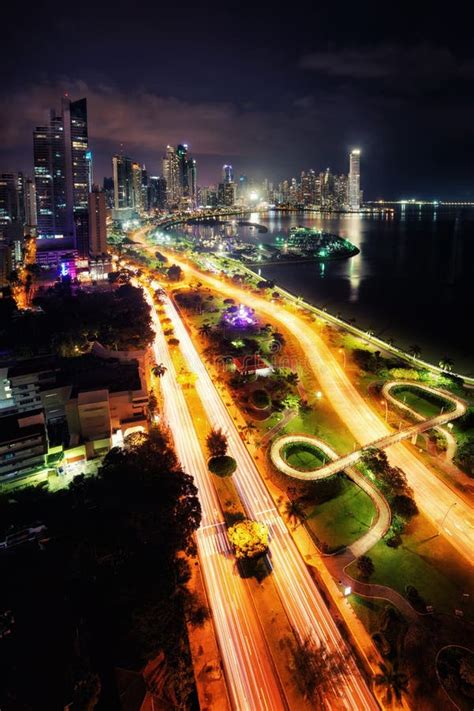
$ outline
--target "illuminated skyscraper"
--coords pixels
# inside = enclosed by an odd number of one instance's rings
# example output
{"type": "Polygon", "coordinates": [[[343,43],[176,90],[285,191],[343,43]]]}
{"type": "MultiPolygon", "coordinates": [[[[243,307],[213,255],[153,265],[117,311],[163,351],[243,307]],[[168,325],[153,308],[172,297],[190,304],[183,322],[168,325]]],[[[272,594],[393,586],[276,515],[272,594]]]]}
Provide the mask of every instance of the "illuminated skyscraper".
{"type": "Polygon", "coordinates": [[[350,154],[349,186],[349,207],[353,210],[358,210],[360,206],[360,149],[353,149],[350,154]]]}
{"type": "Polygon", "coordinates": [[[222,181],[224,184],[229,183],[233,183],[233,169],[232,165],[227,165],[227,164],[223,166],[222,171],[222,181]]]}
{"type": "Polygon", "coordinates": [[[61,114],[51,111],[49,124],[36,128],[33,134],[34,144],[34,164],[39,238],[72,238],[75,247],[82,256],[88,255],[88,207],[89,163],[87,157],[88,145],[87,104],[86,98],[73,102],[67,97],[62,97],[61,114]]]}
{"type": "Polygon", "coordinates": [[[167,191],[167,201],[168,207],[174,207],[178,204],[182,194],[180,180],[180,163],[176,151],[173,146],[168,145],[166,149],[166,153],[163,159],[163,174],[166,181],[167,191]]]}
{"type": "Polygon", "coordinates": [[[87,149],[86,154],[86,158],[88,170],[88,188],[89,192],[91,192],[93,187],[93,160],[92,151],[87,149]]]}
{"type": "Polygon", "coordinates": [[[107,253],[106,210],[105,193],[99,190],[98,186],[93,186],[93,190],[89,193],[88,200],[89,220],[90,242],[90,255],[97,256],[107,253]]]}
{"type": "Polygon", "coordinates": [[[25,225],[31,228],[37,226],[36,197],[35,185],[31,178],[26,178],[24,185],[24,195],[25,217],[25,225]]]}
{"type": "Polygon", "coordinates": [[[133,206],[136,211],[140,213],[143,209],[142,192],[142,169],[140,164],[133,162],[132,165],[132,192],[133,206]]]}
{"type": "Polygon", "coordinates": [[[133,199],[133,186],[132,163],[131,159],[122,155],[114,155],[112,160],[113,168],[114,204],[116,210],[127,208],[131,208],[134,206],[133,199]]]}
{"type": "Polygon", "coordinates": [[[19,187],[19,175],[14,173],[5,173],[0,175],[0,227],[10,225],[14,223],[22,223],[20,206],[21,198],[19,187]]]}

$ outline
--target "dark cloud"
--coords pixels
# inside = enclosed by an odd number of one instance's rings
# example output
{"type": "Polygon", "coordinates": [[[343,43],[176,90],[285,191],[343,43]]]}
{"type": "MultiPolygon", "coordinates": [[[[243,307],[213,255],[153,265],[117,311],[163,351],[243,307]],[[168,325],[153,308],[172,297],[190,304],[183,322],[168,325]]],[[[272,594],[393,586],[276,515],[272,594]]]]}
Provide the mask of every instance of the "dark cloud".
{"type": "MultiPolygon", "coordinates": [[[[60,98],[66,91],[71,98],[87,97],[88,105],[90,141],[98,150],[100,172],[108,173],[112,153],[122,150],[132,157],[150,164],[155,171],[161,171],[161,158],[167,144],[188,143],[195,155],[206,157],[202,165],[211,167],[214,159],[214,174],[206,169],[203,179],[216,180],[222,159],[241,162],[244,168],[250,163],[256,164],[290,160],[297,165],[300,159],[303,167],[305,149],[300,145],[303,138],[309,145],[317,146],[324,127],[324,118],[311,99],[289,104],[287,111],[265,110],[251,103],[240,107],[237,103],[221,102],[187,101],[173,97],[165,97],[144,89],[128,91],[106,83],[95,85],[82,81],[65,81],[37,84],[0,98],[1,129],[5,145],[10,151],[31,152],[32,129],[48,119],[49,110],[53,107],[59,108],[60,98]]],[[[344,156],[346,147],[340,146],[344,156]]]]}
{"type": "Polygon", "coordinates": [[[474,79],[474,61],[458,59],[450,49],[426,44],[407,46],[395,44],[382,44],[375,46],[335,49],[310,53],[303,56],[300,63],[301,67],[332,77],[361,80],[383,80],[400,83],[399,88],[403,93],[405,84],[425,85],[431,87],[446,81],[470,80],[474,79]]]}

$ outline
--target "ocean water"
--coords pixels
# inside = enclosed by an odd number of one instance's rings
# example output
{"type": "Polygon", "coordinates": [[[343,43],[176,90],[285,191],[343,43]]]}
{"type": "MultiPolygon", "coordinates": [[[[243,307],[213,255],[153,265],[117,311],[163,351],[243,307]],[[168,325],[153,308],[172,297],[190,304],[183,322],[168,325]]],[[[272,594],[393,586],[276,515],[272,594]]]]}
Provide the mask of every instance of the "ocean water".
{"type": "MultiPolygon", "coordinates": [[[[460,208],[407,206],[396,210],[393,214],[361,214],[319,215],[308,213],[281,213],[253,214],[250,220],[268,227],[268,233],[259,233],[257,229],[236,225],[234,231],[241,240],[256,243],[274,243],[277,237],[285,235],[292,226],[302,225],[317,228],[347,238],[359,248],[361,254],[345,260],[324,263],[282,264],[263,266],[260,270],[262,275],[312,303],[347,319],[355,317],[356,325],[374,330],[377,335],[394,339],[396,345],[406,348],[414,344],[420,347],[424,358],[437,363],[442,356],[453,358],[456,372],[474,375],[474,209],[460,208]]],[[[193,225],[186,230],[195,234],[201,230],[221,229],[193,225]]]]}

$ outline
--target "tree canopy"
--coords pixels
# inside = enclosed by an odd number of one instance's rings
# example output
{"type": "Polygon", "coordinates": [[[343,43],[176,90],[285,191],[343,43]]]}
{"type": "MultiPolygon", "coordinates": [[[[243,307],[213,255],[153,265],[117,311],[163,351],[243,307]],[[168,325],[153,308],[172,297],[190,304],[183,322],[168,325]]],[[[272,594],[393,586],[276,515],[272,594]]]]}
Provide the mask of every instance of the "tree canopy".
{"type": "MultiPolygon", "coordinates": [[[[4,693],[19,701],[21,706],[48,708],[62,707],[73,698],[99,694],[104,709],[118,707],[113,681],[113,668],[141,669],[145,662],[162,654],[166,668],[164,697],[178,699],[182,709],[193,688],[193,678],[187,643],[185,619],[204,619],[186,586],[190,573],[185,554],[194,552],[194,533],[200,523],[201,512],[196,489],[191,476],[183,472],[167,439],[159,430],[153,430],[148,437],[129,439],[125,448],[110,451],[96,477],[76,478],[68,489],[53,493],[31,488],[0,497],[0,512],[4,526],[26,524],[40,519],[47,528],[48,541],[42,550],[21,546],[3,560],[5,579],[2,592],[18,622],[8,656],[2,661],[6,682],[4,693]]],[[[5,699],[0,691],[0,706],[5,699]]]]}

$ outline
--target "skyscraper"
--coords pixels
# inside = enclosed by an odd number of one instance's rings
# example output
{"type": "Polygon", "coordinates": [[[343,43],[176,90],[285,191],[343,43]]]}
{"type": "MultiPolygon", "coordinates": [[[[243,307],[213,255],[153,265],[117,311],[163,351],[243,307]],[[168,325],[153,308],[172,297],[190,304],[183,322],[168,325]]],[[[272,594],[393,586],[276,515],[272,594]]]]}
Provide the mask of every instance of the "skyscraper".
{"type": "Polygon", "coordinates": [[[360,149],[353,149],[350,154],[349,186],[349,206],[351,210],[358,210],[360,207],[360,149]]]}
{"type": "Polygon", "coordinates": [[[154,209],[165,210],[167,198],[166,191],[166,181],[164,178],[157,176],[150,176],[148,183],[149,205],[149,209],[154,210],[154,209]]]}
{"type": "Polygon", "coordinates": [[[142,169],[139,163],[133,162],[131,168],[132,166],[132,192],[133,206],[136,211],[140,213],[143,209],[142,198],[142,169]]]}
{"type": "Polygon", "coordinates": [[[25,224],[27,228],[33,228],[37,226],[36,196],[35,186],[33,180],[30,178],[26,178],[24,185],[25,224]]]}
{"type": "Polygon", "coordinates": [[[99,190],[98,186],[93,186],[93,190],[89,194],[88,198],[90,249],[91,256],[97,256],[107,253],[106,209],[105,193],[99,190]]]}
{"type": "Polygon", "coordinates": [[[167,191],[167,201],[168,207],[175,207],[179,202],[181,196],[180,181],[180,162],[175,149],[169,145],[166,148],[166,153],[163,159],[163,174],[166,181],[167,191]]]}
{"type": "Polygon", "coordinates": [[[86,157],[88,172],[88,188],[89,194],[92,190],[93,186],[93,158],[92,151],[87,149],[86,153],[86,157]]]}
{"type": "Polygon", "coordinates": [[[21,198],[19,188],[19,183],[18,174],[12,173],[4,173],[0,175],[0,226],[7,226],[17,222],[22,224],[20,206],[21,198]]]}
{"type": "Polygon", "coordinates": [[[223,166],[222,171],[222,181],[224,184],[233,182],[233,169],[232,165],[227,165],[227,164],[223,166]]]}
{"type": "Polygon", "coordinates": [[[113,170],[114,202],[114,209],[133,208],[133,190],[132,167],[132,162],[130,158],[122,155],[114,155],[112,160],[113,170]]]}
{"type": "Polygon", "coordinates": [[[67,97],[62,97],[60,115],[52,109],[49,124],[37,128],[33,131],[35,184],[37,200],[38,238],[71,238],[74,246],[82,256],[88,255],[88,197],[89,165],[86,156],[88,148],[87,102],[85,98],[73,102],[67,97]]]}

